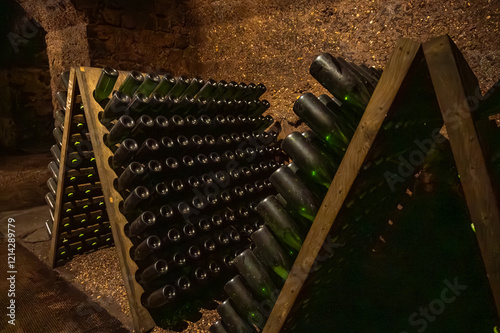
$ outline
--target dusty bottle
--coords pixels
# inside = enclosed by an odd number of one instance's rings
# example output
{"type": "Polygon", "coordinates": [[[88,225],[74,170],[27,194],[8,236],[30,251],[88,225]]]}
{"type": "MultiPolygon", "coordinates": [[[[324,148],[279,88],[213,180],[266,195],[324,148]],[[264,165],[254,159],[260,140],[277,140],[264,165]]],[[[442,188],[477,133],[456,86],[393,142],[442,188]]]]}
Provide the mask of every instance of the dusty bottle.
{"type": "Polygon", "coordinates": [[[322,185],[327,188],[329,188],[336,171],[329,162],[326,156],[298,132],[291,132],[282,142],[281,147],[290,157],[304,173],[304,174],[309,180],[322,185]]]}
{"type": "Polygon", "coordinates": [[[288,209],[295,214],[303,217],[312,222],[319,209],[319,205],[315,197],[303,182],[290,168],[283,166],[274,172],[270,177],[271,182],[276,189],[286,201],[288,209]]]}
{"type": "Polygon", "coordinates": [[[250,325],[255,324],[258,328],[263,329],[267,318],[263,313],[261,308],[251,292],[246,286],[241,275],[236,276],[224,285],[224,289],[229,296],[237,311],[242,318],[247,321],[250,325]]]}
{"type": "Polygon", "coordinates": [[[125,114],[127,107],[131,100],[129,96],[120,91],[114,91],[111,100],[107,103],[104,109],[103,115],[101,119],[101,123],[106,126],[108,126],[112,120],[116,119],[125,114]]]}
{"type": "Polygon", "coordinates": [[[252,234],[251,238],[256,246],[253,251],[259,260],[285,281],[292,266],[292,262],[289,256],[279,244],[268,229],[264,226],[252,234]]]}
{"type": "Polygon", "coordinates": [[[310,70],[310,74],[332,94],[339,100],[343,102],[346,102],[360,109],[364,110],[370,98],[370,94],[362,82],[360,81],[331,55],[327,53],[323,53],[316,58],[311,65],[310,70]]]}
{"type": "Polygon", "coordinates": [[[247,249],[235,258],[233,262],[239,272],[249,286],[253,293],[262,301],[267,300],[273,303],[275,302],[275,293],[278,289],[260,262],[251,250],[247,249]]]}
{"type": "Polygon", "coordinates": [[[171,285],[166,285],[161,288],[155,291],[148,296],[143,299],[142,304],[147,308],[158,308],[164,305],[173,301],[176,297],[176,288],[171,285]]]}
{"type": "Polygon", "coordinates": [[[352,133],[344,133],[339,126],[338,121],[332,112],[311,93],[304,93],[295,103],[293,109],[295,113],[305,121],[314,132],[334,150],[340,154],[345,151],[349,142],[352,133]]]}
{"type": "Polygon", "coordinates": [[[221,317],[222,322],[226,325],[229,333],[252,333],[256,332],[254,328],[248,324],[246,320],[242,319],[235,309],[229,298],[223,302],[217,307],[217,311],[221,317]]]}

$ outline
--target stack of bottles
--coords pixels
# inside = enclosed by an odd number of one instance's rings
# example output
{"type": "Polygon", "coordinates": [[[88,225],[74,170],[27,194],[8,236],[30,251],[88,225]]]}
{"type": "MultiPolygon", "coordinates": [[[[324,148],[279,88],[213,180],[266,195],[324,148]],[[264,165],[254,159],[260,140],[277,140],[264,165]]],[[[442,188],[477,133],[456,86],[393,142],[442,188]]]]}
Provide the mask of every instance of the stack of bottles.
{"type": "MultiPolygon", "coordinates": [[[[275,191],[269,179],[270,175],[283,164],[279,159],[280,151],[276,133],[264,131],[274,122],[270,116],[262,116],[269,106],[268,101],[259,99],[266,89],[262,84],[250,84],[171,76],[167,74],[160,76],[152,73],[144,75],[135,71],[130,71],[114,92],[118,72],[105,67],[94,91],[94,98],[103,108],[99,120],[109,131],[102,140],[114,153],[108,162],[116,174],[114,185],[123,198],[118,207],[128,222],[123,230],[133,243],[129,256],[139,265],[135,278],[145,290],[141,302],[153,315],[167,311],[182,312],[190,304],[209,299],[221,291],[222,286],[234,273],[233,259],[250,245],[250,235],[264,223],[256,209],[258,202],[275,191]]],[[[157,320],[173,321],[175,316],[163,316],[157,320]]]]}
{"type": "Polygon", "coordinates": [[[48,166],[51,176],[47,182],[50,191],[45,197],[50,209],[50,218],[46,223],[48,233],[52,236],[55,212],[56,209],[60,209],[60,224],[57,237],[57,246],[56,259],[57,263],[63,263],[75,255],[94,250],[113,243],[109,221],[106,213],[101,186],[95,164],[95,160],[86,122],[81,97],[77,94],[71,115],[70,128],[64,129],[66,110],[67,93],[69,77],[69,72],[62,72],[61,77],[62,90],[58,91],[56,95],[60,109],[55,112],[55,126],[53,133],[56,143],[50,149],[54,159],[48,166]],[[59,170],[62,166],[64,168],[63,193],[60,207],[56,207],[57,188],[59,180],[59,170]],[[64,130],[69,131],[67,146],[67,153],[65,166],[60,165],[64,130]]]}
{"type": "Polygon", "coordinates": [[[234,259],[239,274],[225,285],[225,290],[230,297],[217,308],[222,319],[210,327],[211,333],[225,333],[256,332],[263,329],[308,231],[323,200],[381,74],[375,69],[353,64],[325,53],[317,57],[311,67],[310,72],[332,95],[323,94],[317,97],[311,93],[305,93],[295,102],[293,110],[312,129],[302,133],[292,132],[281,142],[281,148],[293,162],[281,167],[271,175],[270,180],[278,194],[268,196],[257,205],[257,210],[265,222],[264,226],[253,234],[253,250],[247,250],[234,259]]]}

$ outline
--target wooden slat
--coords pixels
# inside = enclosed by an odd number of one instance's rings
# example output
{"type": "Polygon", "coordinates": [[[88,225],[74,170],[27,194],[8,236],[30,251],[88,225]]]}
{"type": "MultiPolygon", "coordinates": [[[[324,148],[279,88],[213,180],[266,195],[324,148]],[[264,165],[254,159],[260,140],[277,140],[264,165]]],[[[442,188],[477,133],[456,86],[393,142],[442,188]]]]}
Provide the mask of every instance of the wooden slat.
{"type": "MultiPolygon", "coordinates": [[[[130,258],[129,253],[132,243],[128,237],[124,234],[124,227],[127,222],[126,218],[119,212],[118,203],[123,200],[120,194],[114,189],[113,182],[116,177],[116,175],[107,162],[112,155],[111,150],[104,144],[103,139],[104,134],[109,133],[105,127],[98,121],[98,113],[103,110],[93,97],[93,92],[101,72],[98,68],[81,67],[76,69],[76,73],[89,130],[99,175],[108,215],[117,252],[133,319],[134,328],[136,332],[145,332],[150,330],[156,325],[148,310],[141,305],[141,296],[145,290],[135,281],[135,274],[138,268],[135,262],[130,258]]],[[[121,72],[115,86],[118,87],[126,76],[128,72],[121,72]]]]}
{"type": "Polygon", "coordinates": [[[441,36],[422,44],[433,84],[447,131],[471,218],[475,226],[476,234],[497,309],[497,313],[500,317],[500,219],[499,200],[495,196],[492,184],[474,126],[468,103],[468,97],[476,97],[478,86],[477,80],[456,47],[448,36],[441,36]]]}
{"type": "Polygon", "coordinates": [[[295,301],[334,222],[355,179],[396,96],[420,48],[419,43],[406,39],[400,39],[397,44],[395,50],[382,75],[336,174],[301,249],[262,333],[276,333],[280,331],[295,301]]]}
{"type": "Polygon", "coordinates": [[[52,231],[51,249],[50,250],[49,258],[52,268],[55,268],[57,263],[57,256],[59,233],[59,229],[61,221],[61,216],[63,204],[64,185],[65,175],[68,169],[66,165],[66,161],[71,133],[70,133],[73,109],[76,95],[75,91],[76,87],[75,83],[76,75],[75,70],[71,69],[70,74],[67,95],[66,107],[64,125],[65,130],[63,134],[58,179],[56,197],[56,202],[54,216],[54,221],[52,231]]]}

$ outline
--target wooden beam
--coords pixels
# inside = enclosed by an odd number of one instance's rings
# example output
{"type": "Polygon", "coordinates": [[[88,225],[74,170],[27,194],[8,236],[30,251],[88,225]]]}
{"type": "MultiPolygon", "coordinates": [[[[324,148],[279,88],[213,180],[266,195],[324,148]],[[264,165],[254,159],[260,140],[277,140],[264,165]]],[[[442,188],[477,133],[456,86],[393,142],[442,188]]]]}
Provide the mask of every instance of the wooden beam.
{"type": "Polygon", "coordinates": [[[400,39],[397,44],[395,50],[382,75],[336,174],[294,264],[262,333],[275,333],[280,332],[299,293],[325,240],[364,161],[387,114],[390,109],[403,82],[420,48],[420,43],[415,42],[408,39],[400,39]]]}
{"type": "Polygon", "coordinates": [[[73,109],[76,95],[75,91],[76,87],[75,81],[76,77],[75,69],[71,68],[70,73],[67,96],[64,125],[65,129],[63,133],[58,179],[57,185],[56,200],[54,215],[54,221],[52,229],[52,234],[51,247],[49,257],[51,267],[55,269],[57,262],[57,255],[59,235],[59,228],[62,220],[61,216],[63,203],[64,187],[65,176],[68,168],[66,165],[66,160],[68,152],[68,147],[71,133],[70,132],[73,109]]]}
{"type": "MultiPolygon", "coordinates": [[[[144,290],[135,279],[135,274],[138,268],[137,264],[131,259],[129,254],[130,250],[133,245],[129,238],[124,234],[124,227],[127,222],[126,218],[120,212],[118,206],[119,202],[123,200],[121,196],[114,188],[113,182],[116,177],[115,173],[107,163],[112,154],[111,150],[104,144],[103,139],[104,135],[110,132],[102,125],[98,119],[98,115],[102,108],[93,97],[93,92],[97,83],[102,69],[86,67],[80,67],[76,69],[76,73],[89,130],[104,198],[111,227],[116,250],[119,258],[121,270],[133,319],[134,328],[136,332],[146,332],[154,328],[155,323],[147,309],[142,306],[141,299],[144,290]]],[[[119,86],[127,75],[127,72],[121,72],[115,86],[119,86]]]]}
{"type": "Polygon", "coordinates": [[[476,234],[497,309],[500,318],[500,221],[499,198],[495,197],[493,187],[475,129],[469,104],[470,101],[481,96],[477,80],[455,45],[448,36],[440,36],[422,44],[433,84],[447,131],[471,218],[475,226],[476,234]]]}

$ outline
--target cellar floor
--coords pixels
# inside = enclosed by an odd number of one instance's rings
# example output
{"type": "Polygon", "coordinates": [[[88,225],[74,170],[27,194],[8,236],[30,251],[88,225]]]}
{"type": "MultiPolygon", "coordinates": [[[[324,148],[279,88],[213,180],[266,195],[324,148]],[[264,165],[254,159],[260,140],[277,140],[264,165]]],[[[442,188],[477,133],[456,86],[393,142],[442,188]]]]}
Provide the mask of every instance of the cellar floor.
{"type": "MultiPolygon", "coordinates": [[[[15,327],[10,324],[5,320],[0,321],[0,332],[28,333],[35,332],[73,332],[77,333],[92,332],[110,333],[115,332],[129,332],[118,320],[109,314],[107,310],[92,300],[88,296],[48,267],[20,243],[16,243],[16,251],[15,298],[15,327]]],[[[4,310],[9,303],[7,291],[12,286],[7,284],[7,279],[1,278],[2,286],[0,296],[0,301],[4,310]]],[[[7,262],[7,242],[5,237],[0,242],[0,262],[7,262]]]]}
{"type": "MultiPolygon", "coordinates": [[[[64,265],[53,270],[49,268],[50,240],[46,231],[45,222],[49,217],[48,206],[44,205],[28,209],[0,212],[0,262],[7,262],[7,219],[14,218],[16,227],[16,291],[16,300],[18,304],[15,331],[11,327],[3,328],[3,321],[0,322],[0,332],[39,333],[42,326],[44,332],[124,332],[133,331],[132,320],[118,260],[114,246],[94,252],[78,256],[64,265]]],[[[208,328],[216,321],[218,316],[215,310],[202,309],[200,319],[196,322],[186,322],[176,331],[185,333],[208,332],[208,328]]],[[[0,304],[7,304],[7,281],[2,277],[0,285],[0,304]]],[[[156,327],[152,333],[174,332],[156,327]]]]}

